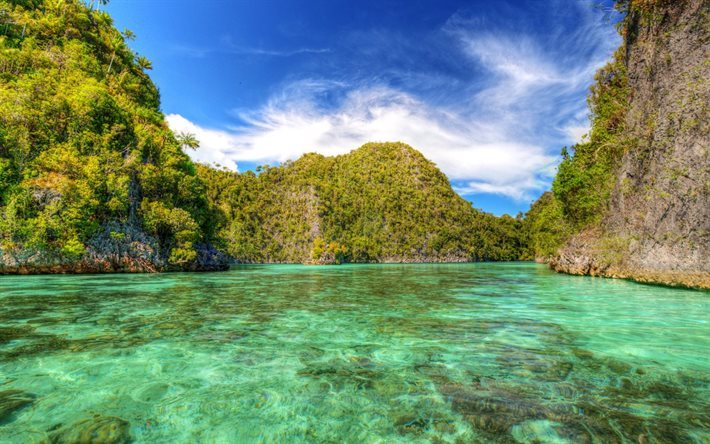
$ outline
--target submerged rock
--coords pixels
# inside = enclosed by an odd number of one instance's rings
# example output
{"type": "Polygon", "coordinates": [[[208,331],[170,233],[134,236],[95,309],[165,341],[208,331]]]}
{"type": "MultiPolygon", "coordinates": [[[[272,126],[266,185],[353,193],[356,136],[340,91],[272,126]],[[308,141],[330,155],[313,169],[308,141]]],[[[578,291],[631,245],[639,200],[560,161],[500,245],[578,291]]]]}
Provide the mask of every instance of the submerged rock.
{"type": "Polygon", "coordinates": [[[423,418],[412,416],[406,416],[398,418],[395,422],[395,426],[400,434],[406,434],[411,433],[418,434],[423,432],[427,430],[431,425],[431,421],[427,418],[423,418]]]}
{"type": "Polygon", "coordinates": [[[0,391],[0,423],[7,421],[13,413],[33,403],[35,398],[35,395],[21,390],[11,389],[9,390],[0,391]]]}
{"type": "Polygon", "coordinates": [[[14,359],[20,357],[25,357],[38,354],[49,353],[67,349],[70,345],[70,341],[64,338],[54,335],[39,335],[34,337],[32,342],[20,345],[0,353],[0,358],[9,359],[14,359]]]}
{"type": "Polygon", "coordinates": [[[528,419],[544,419],[546,411],[544,407],[521,393],[506,391],[500,388],[488,390],[477,387],[470,387],[459,384],[450,383],[437,386],[438,390],[451,404],[452,409],[460,414],[476,429],[489,435],[494,436],[496,440],[511,439],[510,431],[513,426],[528,419]]]}
{"type": "Polygon", "coordinates": [[[429,431],[446,434],[455,432],[455,427],[452,420],[438,415],[407,415],[397,418],[394,424],[399,434],[404,435],[412,434],[417,435],[429,432],[429,431]]]}
{"type": "Polygon", "coordinates": [[[132,394],[132,399],[135,401],[148,404],[158,402],[167,394],[170,389],[170,385],[162,382],[155,383],[150,383],[135,390],[132,394]]]}
{"type": "Polygon", "coordinates": [[[630,372],[632,366],[622,361],[611,358],[607,358],[604,363],[611,371],[619,375],[624,375],[630,372]]]}
{"type": "Polygon", "coordinates": [[[97,415],[92,418],[79,421],[69,426],[61,427],[50,433],[50,439],[52,444],[67,444],[71,443],[94,444],[126,444],[132,441],[129,422],[121,418],[108,416],[97,415]]]}
{"type": "Polygon", "coordinates": [[[518,422],[517,418],[515,416],[508,414],[478,414],[476,415],[466,415],[465,419],[478,430],[486,432],[490,434],[499,435],[507,435],[512,426],[518,422]]]}
{"type": "Polygon", "coordinates": [[[33,330],[33,328],[26,326],[20,327],[0,327],[0,344],[4,344],[17,339],[22,339],[28,336],[33,330]]]}
{"type": "Polygon", "coordinates": [[[542,378],[547,381],[564,381],[569,375],[573,369],[573,364],[569,362],[563,361],[556,361],[546,368],[542,378]]]}
{"type": "Polygon", "coordinates": [[[559,436],[554,426],[558,424],[545,420],[536,420],[532,421],[527,421],[513,427],[511,433],[517,442],[524,443],[554,442],[558,442],[562,441],[562,437],[559,436]]]}
{"type": "Polygon", "coordinates": [[[368,358],[364,357],[352,357],[347,361],[335,359],[331,360],[326,363],[307,363],[306,367],[296,372],[300,376],[306,376],[317,379],[324,379],[337,386],[344,384],[353,384],[359,389],[368,389],[372,388],[374,382],[385,377],[387,373],[381,369],[372,361],[368,358]]]}
{"type": "Polygon", "coordinates": [[[577,348],[572,348],[572,353],[579,359],[585,360],[594,358],[594,356],[593,352],[589,351],[589,350],[577,348]]]}

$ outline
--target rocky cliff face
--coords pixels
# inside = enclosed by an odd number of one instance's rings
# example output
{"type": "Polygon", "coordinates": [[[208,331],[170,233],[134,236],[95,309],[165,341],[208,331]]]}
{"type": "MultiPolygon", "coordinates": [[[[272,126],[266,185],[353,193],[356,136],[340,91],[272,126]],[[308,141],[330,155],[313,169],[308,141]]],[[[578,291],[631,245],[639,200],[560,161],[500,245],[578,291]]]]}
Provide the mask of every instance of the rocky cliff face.
{"type": "Polygon", "coordinates": [[[630,143],[615,178],[616,182],[607,211],[600,226],[589,228],[571,238],[550,263],[555,270],[570,273],[632,278],[639,281],[705,288],[710,288],[710,129],[708,125],[708,105],[710,101],[710,31],[710,3],[702,0],[644,2],[644,7],[631,8],[625,27],[626,63],[631,96],[625,123],[630,143]]]}
{"type": "Polygon", "coordinates": [[[37,274],[60,273],[148,273],[164,271],[223,271],[229,268],[230,259],[209,244],[204,243],[194,246],[197,254],[195,259],[186,264],[175,265],[168,261],[165,252],[161,250],[158,239],[131,225],[113,222],[106,225],[88,241],[84,252],[79,256],[67,256],[58,251],[39,248],[29,248],[9,250],[0,250],[0,274],[37,274]]]}

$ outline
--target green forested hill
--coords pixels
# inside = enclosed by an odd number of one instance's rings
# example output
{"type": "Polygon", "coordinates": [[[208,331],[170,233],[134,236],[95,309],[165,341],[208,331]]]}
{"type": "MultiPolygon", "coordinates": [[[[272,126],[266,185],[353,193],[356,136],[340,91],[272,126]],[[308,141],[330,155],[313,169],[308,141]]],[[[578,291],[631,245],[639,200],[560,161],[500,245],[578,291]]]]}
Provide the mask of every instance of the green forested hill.
{"type": "Polygon", "coordinates": [[[132,38],[132,33],[116,31],[108,15],[77,0],[54,1],[36,0],[0,1],[0,262],[4,271],[91,271],[161,269],[167,267],[192,267],[198,256],[197,245],[209,235],[208,211],[203,182],[195,175],[195,166],[183,152],[180,143],[166,125],[159,107],[159,92],[146,73],[151,63],[129,49],[126,42],[132,38]]]}
{"type": "Polygon", "coordinates": [[[0,0],[0,273],[142,271],[216,269],[226,267],[226,258],[212,244],[242,262],[418,261],[517,260],[521,251],[520,221],[508,217],[500,218],[475,210],[452,190],[446,177],[418,152],[403,144],[368,144],[350,154],[331,158],[311,154],[278,167],[262,167],[255,173],[236,174],[194,164],[182,149],[198,144],[191,135],[174,135],[164,121],[157,89],[149,78],[150,62],[127,47],[134,34],[116,30],[109,15],[80,0],[0,0]]]}
{"type": "Polygon", "coordinates": [[[417,151],[402,143],[369,143],[348,154],[334,157],[309,154],[279,167],[262,167],[258,175],[251,172],[240,174],[200,167],[200,174],[208,185],[209,199],[221,209],[219,236],[226,251],[240,262],[328,262],[342,260],[361,262],[403,262],[491,260],[517,260],[522,252],[520,221],[509,217],[500,218],[478,211],[453,191],[446,177],[417,151]]]}

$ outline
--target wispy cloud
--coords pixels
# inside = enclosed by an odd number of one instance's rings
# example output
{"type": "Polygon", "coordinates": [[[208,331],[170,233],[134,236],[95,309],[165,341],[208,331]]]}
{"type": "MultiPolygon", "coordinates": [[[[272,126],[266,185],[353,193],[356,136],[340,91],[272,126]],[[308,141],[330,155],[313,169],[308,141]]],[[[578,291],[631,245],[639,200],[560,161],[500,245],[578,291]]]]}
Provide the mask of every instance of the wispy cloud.
{"type": "Polygon", "coordinates": [[[465,195],[488,193],[504,195],[519,201],[529,200],[549,185],[562,145],[576,142],[587,131],[586,92],[595,71],[608,57],[618,42],[611,26],[590,8],[571,9],[579,23],[570,33],[555,30],[543,35],[507,29],[458,12],[427,43],[436,49],[422,50],[420,42],[398,38],[389,39],[387,57],[399,63],[384,63],[384,56],[372,42],[388,40],[381,30],[362,34],[362,45],[351,45],[365,63],[357,69],[344,60],[348,70],[333,70],[333,77],[297,77],[285,83],[259,109],[237,113],[242,124],[221,129],[198,126],[176,113],[166,117],[173,130],[194,132],[203,145],[193,155],[198,161],[215,162],[234,168],[237,162],[281,162],[313,151],[328,155],[345,153],[369,141],[403,141],[420,150],[447,174],[458,191],[465,195]],[[414,70],[418,56],[431,58],[427,69],[414,70]],[[447,70],[436,69],[439,61],[448,66],[447,70]]]}
{"type": "Polygon", "coordinates": [[[239,48],[231,51],[232,53],[236,53],[271,56],[286,57],[301,54],[321,54],[331,52],[331,50],[327,48],[300,48],[289,50],[278,50],[258,48],[239,48]]]}
{"type": "Polygon", "coordinates": [[[331,48],[315,48],[303,47],[288,49],[279,49],[255,47],[241,46],[228,43],[213,47],[202,47],[187,45],[175,45],[170,48],[173,52],[183,56],[198,58],[202,58],[214,54],[241,55],[263,56],[276,57],[288,57],[305,54],[323,54],[331,52],[331,48]]]}
{"type": "Polygon", "coordinates": [[[202,128],[177,115],[168,115],[168,122],[175,131],[188,131],[194,133],[203,145],[194,155],[197,161],[216,162],[236,169],[231,160],[254,162],[280,162],[297,157],[304,153],[314,151],[327,155],[343,154],[368,141],[401,141],[411,144],[439,166],[454,181],[465,181],[476,177],[462,189],[476,191],[498,193],[521,199],[528,197],[528,193],[544,185],[537,178],[537,173],[555,162],[555,157],[546,154],[543,146],[518,142],[505,137],[500,128],[489,128],[467,121],[445,109],[432,107],[412,96],[402,92],[382,86],[348,91],[338,107],[327,111],[319,107],[318,102],[302,97],[281,96],[255,113],[240,115],[247,125],[228,131],[202,128]]]}

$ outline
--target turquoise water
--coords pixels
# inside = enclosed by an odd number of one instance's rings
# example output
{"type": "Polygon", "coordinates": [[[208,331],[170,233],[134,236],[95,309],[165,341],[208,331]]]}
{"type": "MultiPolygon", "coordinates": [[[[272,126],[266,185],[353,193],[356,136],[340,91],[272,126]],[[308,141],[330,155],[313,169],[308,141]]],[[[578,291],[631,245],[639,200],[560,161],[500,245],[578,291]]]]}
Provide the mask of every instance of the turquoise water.
{"type": "Polygon", "coordinates": [[[0,277],[0,442],[73,441],[91,437],[119,442],[344,442],[710,442],[710,317],[708,293],[648,286],[623,281],[558,275],[530,262],[501,264],[296,266],[244,266],[224,273],[186,274],[0,277]]]}

